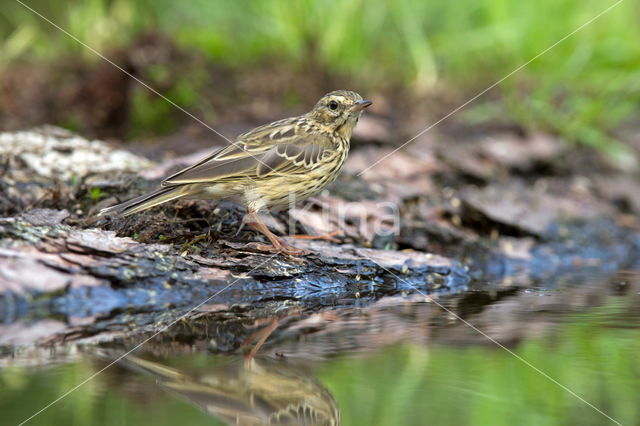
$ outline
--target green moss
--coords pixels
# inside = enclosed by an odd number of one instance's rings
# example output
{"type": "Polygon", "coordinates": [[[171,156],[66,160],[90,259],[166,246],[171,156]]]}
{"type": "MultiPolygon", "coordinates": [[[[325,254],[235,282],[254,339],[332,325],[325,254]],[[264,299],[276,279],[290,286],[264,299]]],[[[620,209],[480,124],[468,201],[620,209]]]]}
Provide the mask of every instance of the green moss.
{"type": "Polygon", "coordinates": [[[89,192],[89,195],[92,201],[98,201],[102,198],[103,194],[102,190],[99,188],[91,188],[89,192]]]}

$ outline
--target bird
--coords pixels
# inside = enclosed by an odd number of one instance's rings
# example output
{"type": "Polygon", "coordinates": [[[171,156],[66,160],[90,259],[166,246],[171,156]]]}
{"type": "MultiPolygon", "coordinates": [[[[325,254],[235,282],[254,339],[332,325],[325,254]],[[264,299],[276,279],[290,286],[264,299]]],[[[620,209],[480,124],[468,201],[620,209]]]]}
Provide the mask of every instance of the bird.
{"type": "Polygon", "coordinates": [[[373,103],[355,92],[347,90],[337,90],[324,95],[308,113],[295,117],[287,118],[260,126],[238,136],[235,141],[215,151],[196,163],[164,179],[158,189],[120,204],[100,210],[99,216],[111,215],[126,216],[178,199],[204,199],[231,200],[246,207],[247,213],[243,222],[267,237],[271,244],[251,243],[246,245],[258,250],[294,256],[307,254],[308,251],[293,246],[271,232],[260,217],[260,213],[284,209],[291,206],[293,202],[305,199],[319,193],[337,177],[348,155],[352,133],[364,109],[373,103]]]}

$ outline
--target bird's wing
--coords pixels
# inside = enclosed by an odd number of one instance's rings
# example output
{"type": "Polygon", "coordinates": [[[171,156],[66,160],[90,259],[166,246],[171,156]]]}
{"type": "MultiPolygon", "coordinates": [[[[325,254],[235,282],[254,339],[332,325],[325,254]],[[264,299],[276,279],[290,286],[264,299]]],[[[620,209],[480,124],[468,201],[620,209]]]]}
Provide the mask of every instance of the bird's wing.
{"type": "Polygon", "coordinates": [[[295,172],[297,168],[302,172],[315,166],[320,159],[329,152],[332,146],[330,137],[317,132],[311,132],[291,119],[286,119],[260,127],[239,136],[238,140],[233,144],[218,150],[194,165],[187,168],[169,177],[163,181],[162,185],[167,186],[228,180],[247,177],[251,178],[262,177],[272,173],[295,172]]]}
{"type": "Polygon", "coordinates": [[[233,144],[222,148],[214,152],[197,163],[170,176],[162,182],[162,186],[169,186],[196,183],[203,183],[243,176],[250,174],[250,170],[255,168],[264,153],[260,152],[255,152],[251,153],[244,145],[239,142],[233,144]]]}

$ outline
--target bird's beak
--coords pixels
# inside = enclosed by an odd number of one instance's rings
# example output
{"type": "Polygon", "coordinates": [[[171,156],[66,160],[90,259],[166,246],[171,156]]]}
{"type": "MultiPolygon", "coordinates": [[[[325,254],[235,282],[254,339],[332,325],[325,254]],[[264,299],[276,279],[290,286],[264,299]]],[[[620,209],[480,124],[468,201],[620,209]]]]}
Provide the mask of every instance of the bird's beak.
{"type": "Polygon", "coordinates": [[[372,104],[372,102],[368,100],[361,100],[357,102],[350,108],[351,113],[352,112],[356,112],[364,110],[366,108],[372,104]]]}

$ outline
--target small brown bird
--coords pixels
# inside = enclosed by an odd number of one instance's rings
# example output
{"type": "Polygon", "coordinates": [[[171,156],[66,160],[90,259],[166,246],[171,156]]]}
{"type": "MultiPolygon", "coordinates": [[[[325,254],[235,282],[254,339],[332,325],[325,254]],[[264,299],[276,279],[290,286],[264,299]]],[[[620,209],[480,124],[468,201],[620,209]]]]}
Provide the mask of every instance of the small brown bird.
{"type": "Polygon", "coordinates": [[[193,165],[165,179],[158,190],[101,211],[99,215],[112,214],[126,216],[176,199],[230,199],[247,207],[249,225],[266,236],[273,245],[253,244],[257,249],[293,255],[305,254],[305,251],[288,244],[273,234],[259,217],[259,211],[287,208],[294,201],[299,201],[318,193],[337,177],[348,155],[352,132],[363,110],[372,103],[353,91],[339,90],[327,94],[320,99],[311,111],[301,116],[284,119],[256,128],[239,136],[235,142],[215,152],[193,165]]]}

